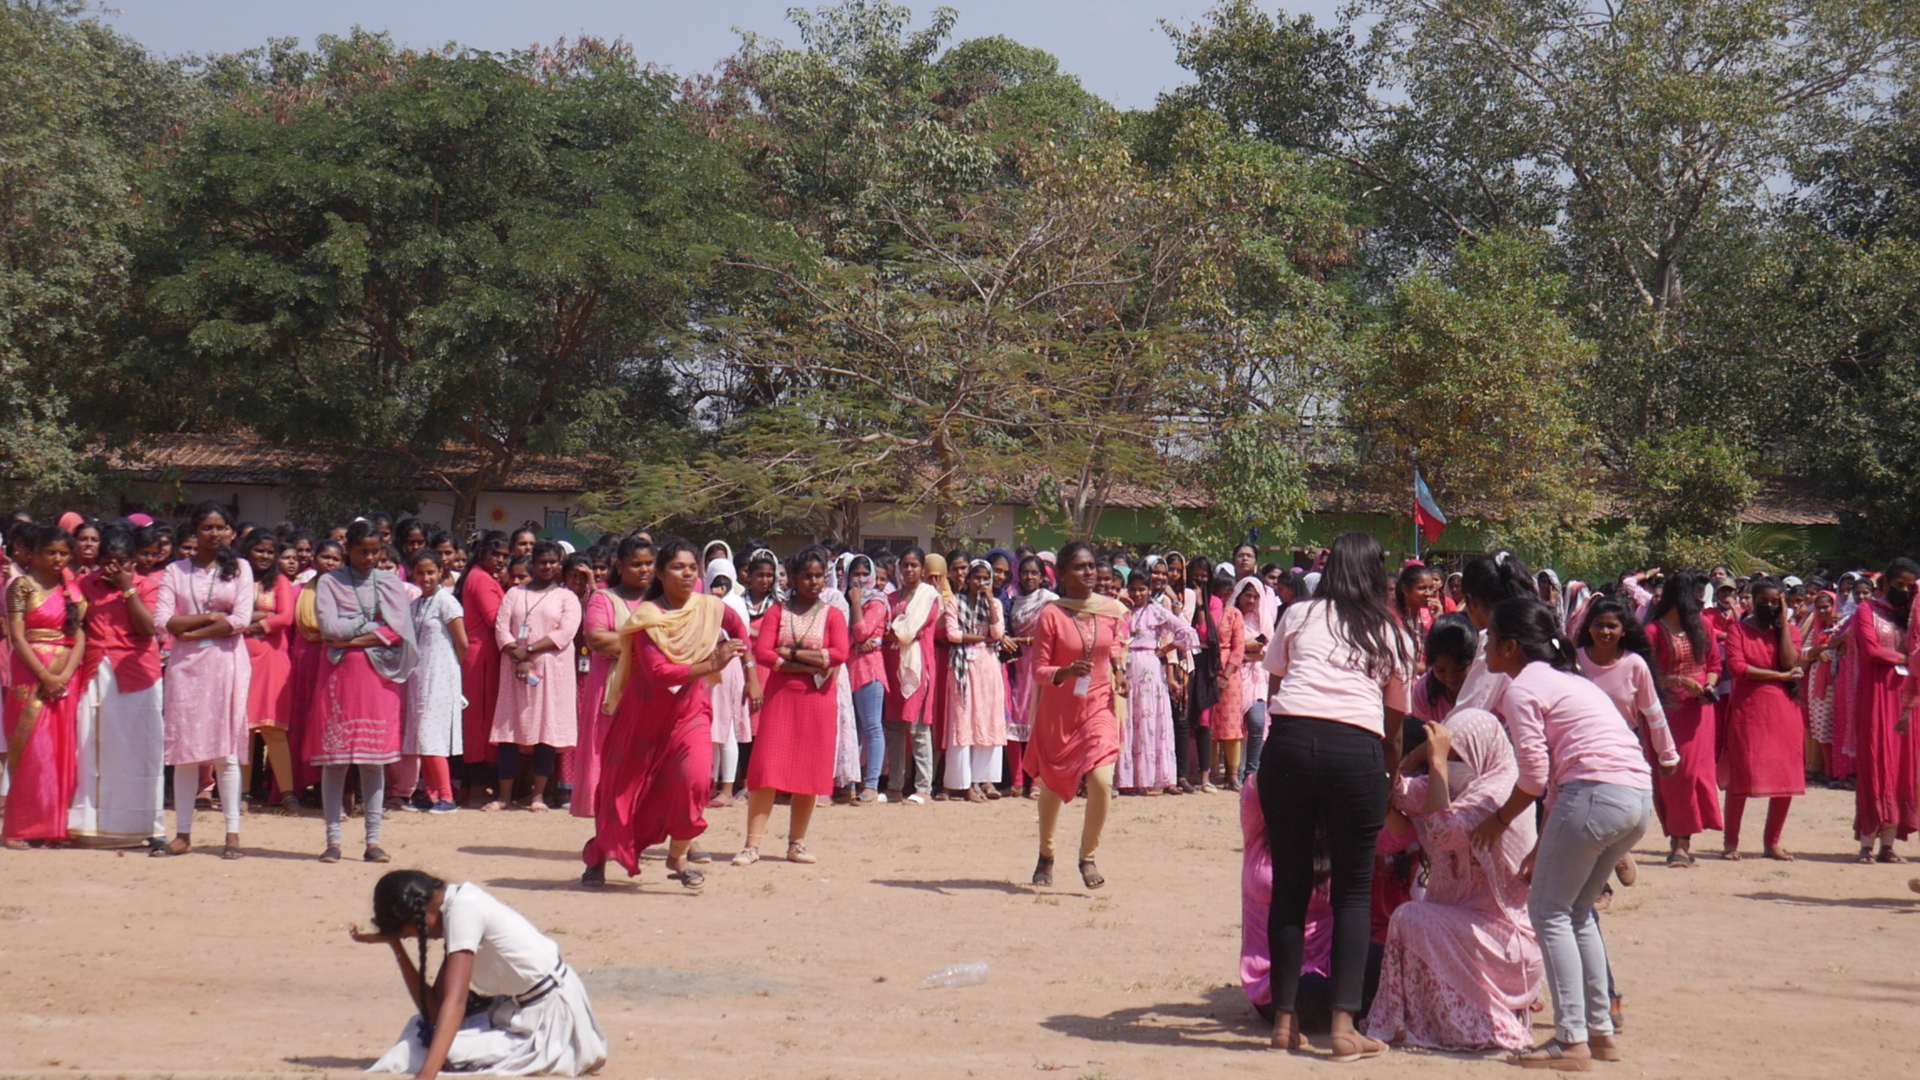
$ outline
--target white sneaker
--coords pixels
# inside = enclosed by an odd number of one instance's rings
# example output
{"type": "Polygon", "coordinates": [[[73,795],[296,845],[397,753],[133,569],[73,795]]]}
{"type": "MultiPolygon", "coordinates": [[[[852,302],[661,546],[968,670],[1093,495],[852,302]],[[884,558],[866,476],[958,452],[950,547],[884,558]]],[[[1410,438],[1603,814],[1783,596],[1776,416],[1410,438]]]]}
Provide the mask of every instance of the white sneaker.
{"type": "MultiPolygon", "coordinates": [[[[889,801],[888,796],[884,793],[876,793],[875,803],[885,804],[889,801]]],[[[1920,888],[1914,891],[1920,892],[1920,888]]]]}
{"type": "Polygon", "coordinates": [[[912,804],[921,805],[926,804],[928,800],[918,792],[916,792],[906,797],[905,801],[912,804]]]}

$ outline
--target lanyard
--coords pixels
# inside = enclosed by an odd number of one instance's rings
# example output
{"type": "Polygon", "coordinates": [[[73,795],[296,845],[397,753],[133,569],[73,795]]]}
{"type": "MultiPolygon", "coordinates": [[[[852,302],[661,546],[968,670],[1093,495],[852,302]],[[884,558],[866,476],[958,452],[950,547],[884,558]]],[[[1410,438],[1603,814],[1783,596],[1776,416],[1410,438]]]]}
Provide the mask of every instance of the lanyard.
{"type": "Polygon", "coordinates": [[[538,601],[528,599],[531,595],[531,590],[523,594],[523,613],[520,625],[519,638],[523,644],[530,638],[531,628],[530,620],[532,615],[560,587],[556,582],[542,591],[538,601]]]}

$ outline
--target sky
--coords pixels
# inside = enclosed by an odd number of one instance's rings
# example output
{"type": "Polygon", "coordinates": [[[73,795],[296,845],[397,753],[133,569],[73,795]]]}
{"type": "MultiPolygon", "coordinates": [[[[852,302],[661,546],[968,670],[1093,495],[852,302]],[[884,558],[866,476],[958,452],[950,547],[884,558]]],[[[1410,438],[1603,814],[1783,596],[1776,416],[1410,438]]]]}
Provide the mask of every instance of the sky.
{"type": "MultiPolygon", "coordinates": [[[[797,36],[785,16],[789,0],[569,0],[327,0],[108,0],[101,15],[123,32],[162,54],[229,52],[260,45],[271,37],[296,37],[309,46],[319,33],[343,33],[355,26],[388,31],[401,43],[428,48],[452,41],[489,50],[503,50],[585,34],[629,39],[639,57],[683,75],[705,72],[737,46],[735,26],[797,44],[797,36]]],[[[960,14],[952,41],[999,34],[1058,55],[1064,71],[1079,76],[1086,88],[1122,108],[1149,108],[1158,94],[1187,81],[1158,19],[1182,25],[1196,21],[1215,5],[1213,0],[946,0],[960,14]]],[[[1288,8],[1330,23],[1341,0],[1292,0],[1288,8]]],[[[906,0],[921,23],[936,4],[906,0]]]]}

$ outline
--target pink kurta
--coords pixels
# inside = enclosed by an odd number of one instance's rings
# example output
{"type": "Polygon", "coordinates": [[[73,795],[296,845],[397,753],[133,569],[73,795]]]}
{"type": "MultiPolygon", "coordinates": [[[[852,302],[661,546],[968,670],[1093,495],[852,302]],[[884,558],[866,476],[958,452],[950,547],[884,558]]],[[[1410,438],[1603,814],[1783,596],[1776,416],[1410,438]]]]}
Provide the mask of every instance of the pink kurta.
{"type": "MultiPolygon", "coordinates": [[[[1746,674],[1752,668],[1778,670],[1778,630],[1763,630],[1744,619],[1729,627],[1727,645],[1727,669],[1734,688],[1723,709],[1724,748],[1719,761],[1720,786],[1730,795],[1758,797],[1793,796],[1805,794],[1806,730],[1800,709],[1783,682],[1754,680],[1746,674]]],[[[1799,634],[1790,629],[1797,650],[1799,634]]]]}
{"type": "Polygon", "coordinates": [[[1244,616],[1236,607],[1226,606],[1221,611],[1219,623],[1219,644],[1220,670],[1223,674],[1217,699],[1211,710],[1211,729],[1215,740],[1237,740],[1246,738],[1245,710],[1248,703],[1244,695],[1242,669],[1244,662],[1244,647],[1248,637],[1244,616]]]}
{"type": "Polygon", "coordinates": [[[184,558],[169,565],[163,575],[154,615],[156,624],[162,628],[177,614],[220,613],[235,628],[232,636],[195,641],[173,641],[163,684],[163,710],[166,726],[166,764],[178,766],[245,756],[248,742],[248,697],[252,668],[241,633],[250,623],[255,591],[250,566],[241,560],[232,579],[220,580],[218,561],[203,569],[184,558]]]}
{"type": "MultiPolygon", "coordinates": [[[[1670,686],[1663,688],[1663,703],[1668,725],[1681,760],[1673,777],[1653,774],[1654,804],[1666,836],[1687,837],[1706,831],[1722,830],[1716,761],[1715,706],[1670,686]]],[[[1711,627],[1704,661],[1695,657],[1686,634],[1671,634],[1657,621],[1649,623],[1646,628],[1660,672],[1669,679],[1682,675],[1704,684],[1707,677],[1720,671],[1720,649],[1711,642],[1711,627]]]]}
{"type": "Polygon", "coordinates": [[[557,583],[542,591],[518,585],[507,592],[493,623],[493,639],[501,657],[497,699],[490,741],[496,744],[512,743],[521,746],[547,745],[559,749],[575,747],[578,738],[576,668],[573,643],[583,617],[578,597],[557,583]],[[551,641],[557,648],[532,656],[531,669],[539,684],[532,685],[518,677],[504,650],[518,641],[532,646],[551,641]]]}
{"type": "MultiPolygon", "coordinates": [[[[1037,686],[1034,674],[1034,649],[1027,645],[1012,666],[1014,675],[1010,693],[1008,737],[1010,741],[1025,742],[1029,740],[1037,701],[1037,686]]],[[[1026,602],[1030,607],[1023,606],[1023,598],[1016,596],[1009,609],[1009,631],[1012,636],[1025,639],[1033,636],[1039,614],[1056,596],[1043,588],[1039,593],[1044,599],[1026,602]]]]}
{"type": "Polygon", "coordinates": [[[964,686],[954,679],[948,698],[948,709],[944,747],[1002,747],[1006,742],[1006,687],[998,656],[998,643],[1005,635],[1005,624],[1000,601],[989,598],[990,613],[987,625],[974,627],[970,633],[987,635],[988,642],[969,645],[960,644],[964,631],[958,610],[959,601],[945,605],[940,617],[942,634],[950,649],[948,663],[965,663],[967,674],[964,686]]]}
{"type": "MultiPolygon", "coordinates": [[[[400,761],[405,718],[405,681],[414,660],[410,654],[404,662],[408,670],[391,680],[381,675],[365,647],[331,649],[325,643],[305,745],[308,761],[317,766],[361,764],[386,765],[400,761]]],[[[398,577],[378,569],[359,582],[350,570],[336,570],[316,579],[316,617],[324,637],[341,641],[375,632],[410,653],[413,634],[410,602],[398,577]]]]}
{"type": "Polygon", "coordinates": [[[491,735],[499,696],[502,653],[492,633],[505,593],[498,580],[481,568],[472,567],[462,579],[463,624],[468,636],[469,644],[463,667],[463,692],[466,702],[463,718],[463,758],[467,765],[492,763],[495,759],[491,735]]]}
{"type": "Polygon", "coordinates": [[[1178,782],[1173,741],[1173,713],[1159,653],[1163,637],[1184,652],[1198,647],[1199,640],[1193,629],[1164,606],[1153,602],[1131,613],[1128,620],[1129,725],[1127,751],[1131,761],[1130,787],[1157,791],[1178,782]]]}
{"type": "MultiPolygon", "coordinates": [[[[40,682],[17,652],[9,652],[10,680],[4,707],[4,725],[11,786],[0,834],[7,841],[57,841],[68,839],[69,810],[78,780],[76,717],[82,684],[77,668],[62,697],[52,701],[42,699],[40,682]]],[[[84,606],[78,587],[66,583],[47,591],[22,617],[29,645],[43,666],[56,673],[67,661],[77,642],[66,630],[70,605],[78,625],[84,606]]],[[[23,588],[24,576],[8,589],[23,588]]]]}
{"type": "MultiPolygon", "coordinates": [[[[706,830],[704,811],[710,792],[712,753],[709,686],[704,679],[690,679],[688,666],[671,663],[645,632],[633,634],[632,671],[609,728],[603,750],[595,835],[583,848],[583,862],[594,867],[612,859],[632,876],[639,874],[639,855],[647,848],[668,839],[693,840],[706,830]]],[[[734,640],[748,640],[747,626],[731,608],[722,617],[722,630],[734,640]]]]}
{"type": "Polygon", "coordinates": [[[844,664],[848,650],[847,626],[844,614],[820,600],[806,616],[793,616],[783,604],[775,604],[761,617],[754,648],[757,670],[764,671],[764,699],[755,728],[755,740],[747,777],[747,788],[757,791],[764,788],[800,796],[832,796],[833,776],[838,735],[838,693],[831,677],[817,685],[812,674],[777,671],[779,648],[825,651],[831,668],[844,664]]]}
{"type": "MultiPolygon", "coordinates": [[[[901,646],[891,632],[886,634],[883,644],[887,677],[887,690],[884,707],[884,719],[889,722],[930,723],[933,718],[932,703],[935,697],[938,672],[933,641],[938,628],[940,609],[936,602],[917,633],[914,643],[920,649],[922,662],[922,677],[920,685],[911,697],[903,697],[900,693],[899,659],[901,646]]],[[[890,599],[890,621],[906,610],[909,596],[904,592],[897,592],[890,599]]]]}
{"type": "MultiPolygon", "coordinates": [[[[251,665],[248,705],[249,722],[252,727],[290,728],[293,717],[292,665],[289,640],[294,619],[298,592],[285,575],[278,575],[269,594],[272,613],[262,621],[263,636],[247,636],[246,645],[251,665]]],[[[256,589],[256,605],[261,598],[256,589]]]]}
{"type": "Polygon", "coordinates": [[[1116,764],[1120,750],[1119,735],[1112,705],[1111,669],[1124,644],[1119,618],[1089,615],[1076,616],[1056,602],[1044,608],[1037,619],[1033,645],[1038,692],[1032,737],[1027,746],[1024,765],[1027,772],[1064,802],[1073,800],[1081,779],[1096,768],[1116,764]],[[1092,660],[1086,696],[1075,695],[1076,679],[1068,678],[1057,686],[1053,680],[1061,668],[1083,659],[1092,660]]]}
{"type": "Polygon", "coordinates": [[[1895,666],[1908,663],[1903,634],[1886,602],[1875,597],[1861,604],[1852,617],[1848,651],[1853,677],[1840,683],[1835,715],[1849,714],[1853,727],[1856,775],[1855,837],[1865,841],[1884,827],[1893,826],[1899,839],[1905,839],[1920,827],[1920,801],[1916,797],[1920,758],[1914,731],[1896,733],[1905,682],[1895,666]]]}
{"type": "MultiPolygon", "coordinates": [[[[1249,1002],[1259,1007],[1272,1004],[1269,922],[1272,908],[1273,868],[1255,772],[1243,788],[1240,798],[1240,815],[1243,837],[1241,982],[1249,1002]]],[[[1331,971],[1332,921],[1330,879],[1319,881],[1310,896],[1304,922],[1301,973],[1328,976],[1331,971]]],[[[1380,875],[1376,870],[1376,895],[1379,890],[1380,875]]]]}
{"type": "MultiPolygon", "coordinates": [[[[577,699],[577,745],[570,756],[572,793],[568,808],[574,816],[592,818],[596,816],[596,795],[602,768],[603,745],[612,717],[602,711],[604,694],[616,660],[599,652],[590,652],[587,672],[580,675],[577,699]]],[[[619,631],[638,608],[640,601],[627,602],[610,590],[598,590],[590,597],[583,614],[583,631],[588,635],[601,631],[619,631]]]]}

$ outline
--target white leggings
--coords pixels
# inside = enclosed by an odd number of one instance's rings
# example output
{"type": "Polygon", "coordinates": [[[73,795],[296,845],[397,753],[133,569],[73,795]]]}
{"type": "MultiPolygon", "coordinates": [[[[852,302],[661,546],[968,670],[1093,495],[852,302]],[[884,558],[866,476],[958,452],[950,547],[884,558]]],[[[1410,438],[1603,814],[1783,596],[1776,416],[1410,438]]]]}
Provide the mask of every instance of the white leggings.
{"type": "MultiPolygon", "coordinates": [[[[237,757],[229,756],[216,762],[216,784],[227,833],[236,834],[240,831],[241,809],[241,768],[237,757]]],[[[199,789],[199,763],[179,763],[174,766],[174,792],[176,831],[181,836],[191,836],[195,802],[199,789]]]]}
{"type": "Polygon", "coordinates": [[[999,746],[985,747],[948,747],[945,758],[945,787],[952,790],[966,789],[977,783],[998,783],[1001,758],[1005,748],[999,746]]]}
{"type": "Polygon", "coordinates": [[[715,743],[714,766],[714,780],[719,783],[732,784],[737,780],[739,753],[739,743],[730,740],[724,743],[715,743]]]}

